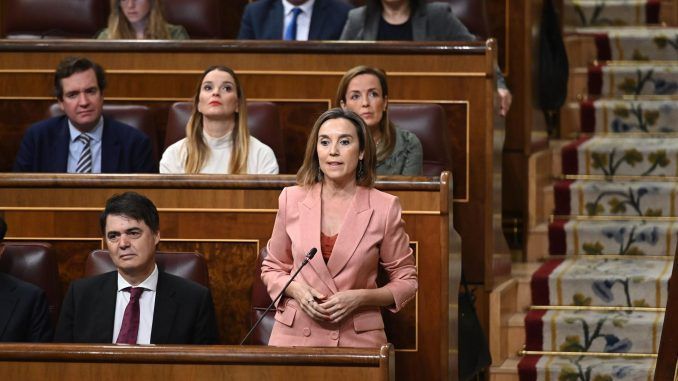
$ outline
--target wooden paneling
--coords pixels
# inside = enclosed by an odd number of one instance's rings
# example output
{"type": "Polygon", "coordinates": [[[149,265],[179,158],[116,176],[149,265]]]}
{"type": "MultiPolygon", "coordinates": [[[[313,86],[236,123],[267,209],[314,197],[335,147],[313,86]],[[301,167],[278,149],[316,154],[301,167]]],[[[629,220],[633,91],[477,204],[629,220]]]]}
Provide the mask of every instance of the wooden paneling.
{"type": "Polygon", "coordinates": [[[502,186],[503,192],[503,215],[516,219],[523,227],[522,241],[526,242],[525,236],[527,229],[524,228],[528,213],[527,186],[528,182],[527,173],[528,158],[534,150],[533,141],[545,138],[545,128],[541,111],[536,106],[534,77],[537,69],[537,46],[542,0],[490,0],[494,3],[504,1],[508,4],[506,8],[507,30],[507,61],[506,65],[509,69],[508,83],[513,95],[513,103],[510,111],[506,118],[506,133],[504,149],[504,174],[502,186]]]}
{"type": "Polygon", "coordinates": [[[307,380],[367,380],[384,381],[395,380],[394,352],[390,345],[370,349],[344,348],[291,348],[224,346],[137,346],[129,347],[108,345],[50,344],[4,344],[0,345],[0,375],[2,379],[19,381],[48,379],[53,380],[141,380],[145,381],[200,380],[221,380],[286,381],[292,377],[307,380]]]}
{"type": "MultiPolygon", "coordinates": [[[[235,176],[87,175],[0,174],[0,212],[8,223],[7,240],[46,241],[55,245],[63,284],[82,276],[84,259],[91,250],[101,246],[98,216],[107,198],[116,193],[132,189],[144,194],[154,201],[160,212],[161,250],[198,251],[206,256],[223,344],[237,344],[249,328],[250,293],[258,251],[269,239],[274,221],[279,193],[282,187],[294,184],[293,176],[235,176]]],[[[401,313],[387,318],[388,333],[396,345],[397,369],[399,378],[407,380],[442,379],[450,372],[456,374],[456,309],[449,308],[456,305],[460,267],[459,241],[451,225],[451,185],[448,172],[440,178],[382,178],[377,184],[378,188],[398,196],[402,204],[406,230],[415,249],[419,278],[419,288],[416,299],[401,313]]]]}
{"type": "MultiPolygon", "coordinates": [[[[0,110],[11,110],[11,104],[3,102],[29,102],[15,109],[37,113],[29,103],[50,100],[52,73],[59,60],[68,55],[84,55],[105,65],[108,72],[109,87],[105,94],[108,100],[148,103],[173,101],[190,97],[194,89],[196,80],[204,68],[213,63],[225,64],[234,68],[241,78],[248,99],[271,100],[283,106],[282,116],[286,142],[291,153],[288,162],[292,170],[300,162],[295,153],[303,150],[303,133],[311,128],[310,123],[323,105],[333,100],[339,79],[347,69],[360,64],[381,67],[389,73],[390,100],[401,102],[428,102],[441,104],[445,107],[450,125],[450,142],[454,155],[456,224],[463,238],[464,266],[470,283],[482,283],[491,288],[493,281],[492,255],[495,246],[492,232],[493,104],[493,64],[496,52],[493,42],[464,44],[450,43],[322,43],[306,42],[276,43],[263,41],[173,42],[166,41],[116,42],[78,41],[44,41],[39,44],[29,41],[5,41],[0,46],[0,110]]],[[[21,135],[17,130],[26,128],[28,120],[26,116],[9,116],[14,112],[1,112],[0,117],[0,141],[6,136],[15,139],[21,135]]],[[[6,157],[0,163],[6,165],[13,159],[6,157]]],[[[9,151],[16,151],[15,145],[9,145],[9,151]]]]}
{"type": "Polygon", "coordinates": [[[667,300],[666,313],[664,318],[663,327],[659,349],[654,381],[670,380],[673,375],[675,381],[678,374],[678,336],[673,331],[678,325],[678,262],[675,255],[674,260],[673,270],[669,284],[669,292],[667,300]]]}

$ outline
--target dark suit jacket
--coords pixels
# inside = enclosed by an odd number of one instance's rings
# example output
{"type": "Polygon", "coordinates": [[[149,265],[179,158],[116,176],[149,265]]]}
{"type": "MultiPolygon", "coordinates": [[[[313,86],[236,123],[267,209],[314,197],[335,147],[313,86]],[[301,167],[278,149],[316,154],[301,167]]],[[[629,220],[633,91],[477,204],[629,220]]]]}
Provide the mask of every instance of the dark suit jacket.
{"type": "MultiPolygon", "coordinates": [[[[42,172],[63,173],[67,172],[67,167],[70,136],[68,126],[68,120],[65,115],[44,120],[33,125],[27,130],[22,140],[13,168],[14,172],[42,172]]],[[[152,150],[149,138],[142,132],[130,126],[104,116],[104,122],[102,138],[101,165],[101,173],[157,173],[157,167],[152,158],[152,150]]]]}
{"type": "MultiPolygon", "coordinates": [[[[475,36],[471,34],[463,23],[454,15],[449,4],[445,3],[429,3],[423,2],[411,13],[413,41],[475,41],[475,36]]],[[[372,41],[377,40],[378,27],[382,15],[378,12],[368,12],[367,6],[363,6],[350,11],[346,24],[341,35],[341,40],[357,40],[372,41]]]]}
{"type": "MultiPolygon", "coordinates": [[[[160,271],[158,279],[151,336],[151,344],[217,344],[218,336],[213,302],[209,289],[191,281],[160,271]]],[[[112,343],[116,303],[117,281],[117,272],[113,271],[100,275],[74,281],[70,286],[63,303],[54,341],[59,342],[94,343],[112,343]]]]}
{"type": "MultiPolygon", "coordinates": [[[[412,23],[413,41],[462,41],[466,42],[475,41],[476,37],[468,31],[466,27],[454,14],[449,4],[437,2],[432,3],[420,2],[419,6],[413,11],[411,18],[412,23]]],[[[340,40],[377,41],[379,24],[381,17],[380,12],[368,12],[367,5],[353,9],[349,13],[348,18],[341,34],[340,40]]],[[[505,80],[501,72],[497,67],[496,71],[498,88],[507,88],[505,80]]]]}
{"type": "Polygon", "coordinates": [[[53,333],[49,318],[48,306],[44,291],[35,285],[22,281],[4,273],[0,273],[0,342],[51,342],[53,333]]]}
{"type": "MultiPolygon", "coordinates": [[[[259,0],[248,4],[245,8],[238,37],[238,39],[279,40],[283,39],[283,32],[284,18],[282,0],[259,0]]],[[[335,40],[339,38],[351,6],[340,0],[316,0],[313,7],[308,40],[335,40]]]]}

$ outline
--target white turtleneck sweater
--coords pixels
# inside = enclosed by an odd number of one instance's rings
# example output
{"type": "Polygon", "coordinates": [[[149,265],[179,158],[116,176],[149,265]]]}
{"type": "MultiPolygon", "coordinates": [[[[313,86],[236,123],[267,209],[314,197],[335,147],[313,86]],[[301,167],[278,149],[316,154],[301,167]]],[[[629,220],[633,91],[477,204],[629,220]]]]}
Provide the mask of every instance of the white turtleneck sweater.
{"type": "MultiPolygon", "coordinates": [[[[199,173],[204,174],[229,174],[228,170],[233,146],[231,138],[232,132],[218,138],[214,138],[208,135],[203,131],[203,136],[206,144],[210,150],[210,154],[205,164],[199,173]]],[[[254,137],[250,136],[249,141],[249,150],[247,164],[247,174],[279,174],[279,168],[273,150],[254,137]]],[[[186,160],[186,137],[168,147],[163,154],[160,163],[160,173],[185,173],[184,168],[184,164],[186,160]]]]}

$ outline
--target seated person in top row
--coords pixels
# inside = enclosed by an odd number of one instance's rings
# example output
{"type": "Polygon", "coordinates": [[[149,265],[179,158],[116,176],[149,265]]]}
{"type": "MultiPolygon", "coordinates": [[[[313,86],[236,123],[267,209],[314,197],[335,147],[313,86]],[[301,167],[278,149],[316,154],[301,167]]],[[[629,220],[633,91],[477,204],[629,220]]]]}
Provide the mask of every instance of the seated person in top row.
{"type": "MultiPolygon", "coordinates": [[[[350,11],[340,39],[345,40],[384,41],[382,40],[419,41],[473,41],[477,39],[454,14],[449,4],[437,2],[429,3],[424,0],[368,0],[366,5],[350,11]]],[[[497,91],[499,98],[500,115],[506,116],[512,101],[512,95],[508,89],[501,71],[497,67],[497,91]]]]}
{"type": "Polygon", "coordinates": [[[215,174],[278,174],[279,168],[273,150],[257,139],[249,134],[248,125],[246,97],[238,79],[232,69],[222,66],[212,66],[205,70],[198,84],[193,99],[193,110],[186,127],[186,137],[168,147],[165,151],[160,162],[160,173],[215,174]]]}
{"type": "MultiPolygon", "coordinates": [[[[20,280],[8,274],[0,272],[0,342],[51,342],[53,333],[49,317],[48,306],[45,293],[42,289],[32,284],[20,280]]],[[[2,257],[5,247],[2,243],[7,230],[7,226],[4,220],[0,217],[0,257],[2,257]]]]}
{"type": "Polygon", "coordinates": [[[238,39],[277,40],[338,40],[351,6],[342,0],[260,0],[248,3],[245,8],[241,22],[238,39]]]}
{"type": "Polygon", "coordinates": [[[181,40],[189,38],[187,31],[180,25],[175,25],[167,23],[162,13],[162,0],[111,0],[108,27],[103,30],[97,35],[96,39],[162,39],[181,40]]]}
{"type": "Polygon", "coordinates": [[[69,57],[60,62],[55,72],[54,83],[55,94],[59,105],[65,115],[51,118],[32,125],[26,132],[23,138],[13,168],[14,172],[95,173],[153,173],[158,171],[153,161],[150,140],[144,133],[132,127],[102,115],[104,99],[103,93],[106,86],[105,74],[102,67],[85,58],[69,57]]]}

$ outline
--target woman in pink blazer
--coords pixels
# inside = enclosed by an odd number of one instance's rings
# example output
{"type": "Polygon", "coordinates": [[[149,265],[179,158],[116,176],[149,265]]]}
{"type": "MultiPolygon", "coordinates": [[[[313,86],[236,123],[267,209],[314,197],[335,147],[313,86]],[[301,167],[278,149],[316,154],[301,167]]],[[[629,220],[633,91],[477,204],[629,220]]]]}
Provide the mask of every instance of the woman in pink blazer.
{"type": "Polygon", "coordinates": [[[417,274],[408,236],[405,232],[398,198],[374,189],[376,157],[373,139],[358,114],[336,108],[325,112],[314,125],[307,144],[304,162],[297,175],[298,186],[285,188],[279,198],[279,208],[272,234],[267,246],[268,254],[262,265],[262,278],[272,298],[276,298],[311,248],[319,248],[319,253],[302,270],[286,290],[278,305],[269,345],[282,346],[322,346],[375,347],[387,342],[380,307],[396,312],[414,297],[417,289],[417,274]],[[382,287],[378,287],[376,281],[378,266],[382,266],[391,280],[382,287]]]}

